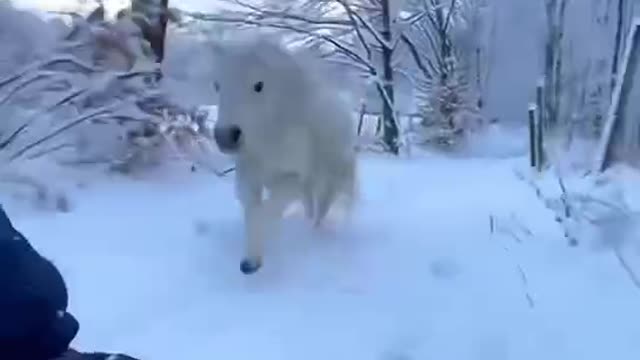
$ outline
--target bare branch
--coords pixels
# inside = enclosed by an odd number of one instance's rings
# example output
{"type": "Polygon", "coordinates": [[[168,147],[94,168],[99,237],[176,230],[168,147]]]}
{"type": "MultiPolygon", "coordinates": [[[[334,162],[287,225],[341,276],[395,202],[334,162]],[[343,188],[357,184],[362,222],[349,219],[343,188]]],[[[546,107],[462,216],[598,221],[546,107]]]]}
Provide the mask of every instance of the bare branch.
{"type": "Polygon", "coordinates": [[[376,73],[376,68],[368,61],[344,44],[337,40],[333,37],[328,35],[318,33],[288,24],[280,23],[267,23],[255,20],[240,18],[231,18],[212,15],[206,15],[201,17],[197,14],[190,14],[200,20],[216,22],[242,24],[260,27],[267,27],[287,30],[308,35],[322,40],[331,44],[353,60],[358,62],[367,68],[371,72],[376,73]]]}
{"type": "Polygon", "coordinates": [[[9,161],[12,161],[18,158],[28,151],[34,148],[69,129],[78,125],[92,118],[103,116],[109,114],[111,110],[116,106],[113,103],[112,105],[95,110],[85,115],[79,117],[72,121],[40,139],[24,147],[10,156],[9,161]]]}
{"type": "Polygon", "coordinates": [[[364,47],[367,54],[367,59],[372,60],[372,52],[370,47],[368,43],[365,39],[362,33],[359,25],[356,16],[350,7],[342,0],[337,0],[337,2],[341,4],[345,10],[356,33],[360,41],[362,46],[364,47]]]}
{"type": "MultiPolygon", "coordinates": [[[[392,45],[387,42],[376,29],[372,27],[370,23],[363,18],[360,14],[352,10],[348,4],[343,0],[335,0],[341,4],[351,19],[355,18],[362,24],[375,39],[378,44],[382,47],[387,47],[385,48],[392,49],[392,45]]],[[[354,20],[354,26],[358,29],[357,25],[357,21],[354,20]]]]}
{"type": "MultiPolygon", "coordinates": [[[[431,63],[431,72],[427,69],[423,63],[421,58],[415,45],[405,34],[401,34],[400,38],[407,46],[412,55],[414,61],[421,71],[423,75],[426,79],[432,79],[432,74],[435,70],[431,63]]],[[[428,62],[429,60],[427,57],[426,59],[428,62]]]]}
{"type": "Polygon", "coordinates": [[[443,27],[443,31],[448,31],[452,16],[455,10],[456,0],[451,0],[447,17],[445,23],[443,27]]]}
{"type": "Polygon", "coordinates": [[[17,129],[7,137],[4,141],[0,142],[0,150],[2,150],[8,147],[19,135],[21,133],[26,129],[28,124],[24,123],[17,129]]]}
{"type": "Polygon", "coordinates": [[[314,18],[308,17],[288,11],[278,11],[266,9],[238,0],[233,0],[233,3],[245,8],[250,9],[253,13],[246,14],[256,16],[263,19],[272,18],[300,21],[305,23],[319,25],[326,25],[351,26],[350,21],[339,18],[329,18],[325,17],[319,18],[314,18]]]}

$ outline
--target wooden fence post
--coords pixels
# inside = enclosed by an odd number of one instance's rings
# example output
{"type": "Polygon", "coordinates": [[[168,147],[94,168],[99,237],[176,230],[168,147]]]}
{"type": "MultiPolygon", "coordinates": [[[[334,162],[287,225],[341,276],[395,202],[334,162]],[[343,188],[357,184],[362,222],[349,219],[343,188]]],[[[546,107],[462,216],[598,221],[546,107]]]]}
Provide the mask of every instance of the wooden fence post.
{"type": "Polygon", "coordinates": [[[528,111],[529,129],[529,148],[530,166],[534,169],[537,165],[537,160],[536,139],[536,128],[535,124],[536,120],[536,108],[534,104],[530,104],[528,111]]]}
{"type": "Polygon", "coordinates": [[[535,120],[535,137],[536,159],[536,163],[537,171],[541,172],[544,166],[546,160],[544,150],[544,140],[543,142],[544,127],[542,122],[542,118],[540,109],[535,109],[534,113],[536,113],[535,120]]]}

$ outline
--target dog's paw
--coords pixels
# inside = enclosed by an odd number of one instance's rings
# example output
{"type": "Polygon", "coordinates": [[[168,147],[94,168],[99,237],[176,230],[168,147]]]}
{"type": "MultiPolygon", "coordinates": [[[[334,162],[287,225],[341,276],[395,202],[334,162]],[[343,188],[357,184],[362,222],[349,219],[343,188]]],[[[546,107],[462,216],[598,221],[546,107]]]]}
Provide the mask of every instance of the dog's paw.
{"type": "Polygon", "coordinates": [[[246,258],[241,261],[240,266],[240,270],[241,270],[243,274],[248,275],[252,274],[256,272],[262,267],[262,263],[261,259],[257,258],[246,258]]]}

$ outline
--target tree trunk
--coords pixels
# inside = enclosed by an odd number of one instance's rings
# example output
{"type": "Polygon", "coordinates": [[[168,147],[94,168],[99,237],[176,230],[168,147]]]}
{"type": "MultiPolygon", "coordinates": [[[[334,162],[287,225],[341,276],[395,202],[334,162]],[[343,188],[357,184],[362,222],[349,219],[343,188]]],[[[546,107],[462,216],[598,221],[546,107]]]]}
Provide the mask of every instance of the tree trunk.
{"type": "Polygon", "coordinates": [[[160,63],[164,60],[165,50],[166,31],[168,20],[168,6],[169,0],[161,0],[161,12],[157,26],[157,35],[155,38],[156,46],[155,44],[154,50],[156,57],[157,62],[160,63]]]}
{"type": "MultiPolygon", "coordinates": [[[[389,151],[396,155],[399,153],[399,131],[393,108],[395,103],[393,78],[392,57],[392,50],[387,46],[383,46],[382,54],[383,68],[383,85],[381,90],[383,93],[383,119],[384,127],[383,140],[389,151]]],[[[388,44],[391,43],[391,17],[389,0],[381,0],[382,12],[382,29],[381,34],[383,38],[388,44]]]]}
{"type": "Polygon", "coordinates": [[[621,83],[617,83],[613,93],[612,100],[605,121],[602,137],[596,153],[596,170],[602,172],[615,161],[616,148],[620,145],[618,140],[621,134],[624,130],[624,115],[626,112],[626,108],[630,101],[630,94],[633,87],[634,77],[640,64],[640,29],[635,25],[627,40],[619,70],[623,78],[621,83]]]}
{"type": "Polygon", "coordinates": [[[133,0],[132,7],[133,11],[144,14],[147,22],[137,24],[142,28],[143,37],[148,41],[155,56],[156,63],[160,63],[163,61],[165,52],[165,45],[166,29],[168,21],[168,0],[133,0]]]}
{"type": "Polygon", "coordinates": [[[562,70],[563,64],[563,50],[562,48],[564,36],[565,19],[567,0],[560,0],[560,2],[556,21],[554,41],[555,47],[554,52],[553,85],[554,89],[553,92],[554,96],[553,101],[553,111],[554,125],[559,125],[560,118],[565,116],[561,110],[561,98],[564,94],[563,83],[563,74],[562,70]]]}
{"type": "Polygon", "coordinates": [[[546,123],[544,127],[546,129],[554,128],[559,125],[561,114],[561,97],[563,92],[562,85],[562,67],[563,55],[562,46],[564,34],[565,16],[568,0],[547,0],[545,5],[547,21],[547,33],[545,47],[544,70],[545,91],[544,95],[545,101],[544,118],[546,123]]]}
{"type": "Polygon", "coordinates": [[[482,80],[481,52],[481,48],[477,47],[475,51],[476,69],[476,82],[477,100],[476,105],[478,110],[482,110],[484,106],[482,80]]]}
{"type": "Polygon", "coordinates": [[[554,90],[554,67],[556,54],[555,49],[557,48],[555,43],[556,39],[556,24],[555,20],[557,1],[555,0],[547,0],[546,4],[547,30],[544,59],[544,109],[540,109],[544,115],[543,117],[545,121],[544,127],[548,129],[556,120],[553,106],[555,97],[554,90]]]}
{"type": "Polygon", "coordinates": [[[614,89],[616,85],[616,79],[618,71],[618,67],[620,50],[622,40],[624,17],[623,18],[624,8],[624,0],[618,0],[617,7],[617,20],[615,37],[614,42],[614,50],[611,67],[611,78],[610,93],[613,94],[614,89]]]}

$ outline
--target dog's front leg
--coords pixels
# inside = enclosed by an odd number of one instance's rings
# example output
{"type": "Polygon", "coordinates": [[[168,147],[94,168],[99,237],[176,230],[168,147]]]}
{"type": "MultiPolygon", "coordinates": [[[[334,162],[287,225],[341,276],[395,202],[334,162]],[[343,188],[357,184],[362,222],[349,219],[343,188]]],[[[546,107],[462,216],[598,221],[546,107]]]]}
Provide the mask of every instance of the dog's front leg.
{"type": "Polygon", "coordinates": [[[262,237],[264,232],[261,218],[261,214],[263,186],[259,176],[250,170],[254,167],[243,162],[239,162],[236,167],[235,188],[237,197],[242,205],[244,213],[245,248],[245,253],[241,261],[241,271],[246,274],[254,273],[262,266],[262,254],[263,250],[262,237]]]}
{"type": "Polygon", "coordinates": [[[254,201],[247,202],[244,206],[244,213],[245,231],[246,245],[245,256],[242,260],[240,265],[241,271],[245,274],[251,274],[257,271],[262,265],[263,249],[264,223],[261,212],[262,203],[261,199],[251,199],[254,201]]]}
{"type": "Polygon", "coordinates": [[[278,236],[280,221],[284,211],[288,205],[299,197],[300,193],[300,185],[293,180],[286,178],[277,182],[271,186],[267,198],[259,202],[249,202],[245,207],[245,220],[247,235],[247,252],[246,256],[241,263],[241,271],[245,274],[251,274],[256,272],[262,266],[263,252],[263,245],[265,240],[274,238],[278,236]]]}

